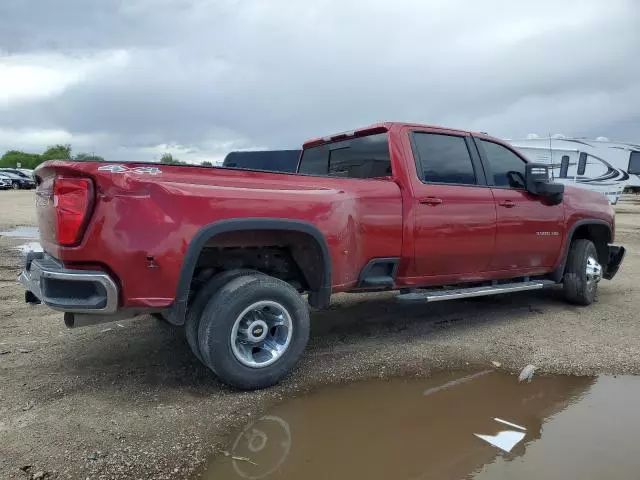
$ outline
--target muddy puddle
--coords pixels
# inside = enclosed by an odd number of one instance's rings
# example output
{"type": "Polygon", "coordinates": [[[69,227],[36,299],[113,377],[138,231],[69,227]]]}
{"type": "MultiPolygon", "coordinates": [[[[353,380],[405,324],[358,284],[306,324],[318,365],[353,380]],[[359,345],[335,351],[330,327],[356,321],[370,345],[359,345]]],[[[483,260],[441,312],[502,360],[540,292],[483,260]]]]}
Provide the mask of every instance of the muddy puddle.
{"type": "Polygon", "coordinates": [[[38,241],[39,237],[39,231],[38,227],[22,226],[21,227],[17,227],[7,231],[0,231],[0,237],[10,237],[15,239],[28,241],[15,247],[15,250],[19,251],[24,255],[31,251],[35,251],[37,252],[42,251],[42,247],[38,241]]]}
{"type": "Polygon", "coordinates": [[[325,388],[311,394],[284,402],[231,436],[225,454],[211,460],[202,478],[210,479],[412,479],[598,479],[637,478],[640,470],[640,417],[636,414],[640,400],[640,377],[553,377],[535,376],[531,383],[518,383],[517,377],[492,371],[449,373],[426,379],[379,380],[325,388]]]}

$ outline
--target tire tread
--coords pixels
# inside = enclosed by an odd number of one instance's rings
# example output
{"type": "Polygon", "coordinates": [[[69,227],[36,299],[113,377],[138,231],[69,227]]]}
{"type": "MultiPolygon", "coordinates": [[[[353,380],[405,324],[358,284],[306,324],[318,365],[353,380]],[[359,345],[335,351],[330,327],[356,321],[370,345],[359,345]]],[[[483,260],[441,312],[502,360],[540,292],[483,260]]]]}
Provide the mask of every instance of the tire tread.
{"type": "Polygon", "coordinates": [[[579,239],[572,242],[568,255],[567,263],[563,280],[563,289],[566,300],[573,304],[586,306],[591,304],[595,299],[597,288],[590,291],[587,287],[587,279],[585,269],[586,260],[591,252],[597,259],[597,251],[592,241],[588,239],[579,239]]]}
{"type": "Polygon", "coordinates": [[[203,359],[199,349],[198,333],[201,316],[209,301],[219,290],[232,280],[245,275],[261,275],[259,271],[248,269],[234,269],[221,272],[213,276],[209,280],[198,292],[192,304],[187,312],[187,316],[185,320],[185,336],[190,347],[195,356],[204,364],[207,365],[203,359]]]}

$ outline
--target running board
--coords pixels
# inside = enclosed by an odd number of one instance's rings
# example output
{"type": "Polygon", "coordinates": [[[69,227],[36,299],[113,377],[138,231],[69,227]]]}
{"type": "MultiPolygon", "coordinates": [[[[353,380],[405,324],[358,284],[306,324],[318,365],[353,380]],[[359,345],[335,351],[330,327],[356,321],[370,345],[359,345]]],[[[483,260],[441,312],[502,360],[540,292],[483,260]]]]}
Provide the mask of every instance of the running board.
{"type": "Polygon", "coordinates": [[[452,289],[446,289],[416,290],[406,293],[402,293],[396,296],[397,300],[403,302],[432,302],[450,300],[499,294],[515,292],[541,289],[547,286],[555,284],[555,282],[548,280],[542,280],[540,281],[533,281],[517,282],[466,288],[452,289]]]}

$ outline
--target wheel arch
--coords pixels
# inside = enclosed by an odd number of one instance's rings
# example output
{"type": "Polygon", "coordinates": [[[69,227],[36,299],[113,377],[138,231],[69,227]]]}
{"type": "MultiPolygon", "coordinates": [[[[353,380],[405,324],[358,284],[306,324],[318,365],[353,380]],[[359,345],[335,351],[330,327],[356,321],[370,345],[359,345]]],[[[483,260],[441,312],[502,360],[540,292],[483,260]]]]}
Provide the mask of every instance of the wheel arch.
{"type": "Polygon", "coordinates": [[[200,254],[208,243],[219,235],[238,232],[272,231],[287,232],[302,234],[312,239],[321,257],[322,265],[321,277],[316,289],[309,291],[309,303],[316,308],[325,308],[329,305],[331,292],[331,277],[332,273],[330,251],[325,237],[315,225],[304,221],[275,218],[245,218],[241,219],[231,219],[218,221],[202,227],[191,240],[184,256],[179,278],[175,301],[171,310],[171,322],[180,325],[184,323],[192,280],[200,254]]]}
{"type": "Polygon", "coordinates": [[[611,224],[603,220],[597,219],[582,219],[574,223],[567,233],[564,244],[559,264],[552,274],[552,278],[558,283],[562,280],[567,261],[569,250],[571,245],[574,240],[583,238],[591,240],[595,244],[600,262],[606,270],[609,254],[608,245],[612,240],[613,233],[611,224]]]}

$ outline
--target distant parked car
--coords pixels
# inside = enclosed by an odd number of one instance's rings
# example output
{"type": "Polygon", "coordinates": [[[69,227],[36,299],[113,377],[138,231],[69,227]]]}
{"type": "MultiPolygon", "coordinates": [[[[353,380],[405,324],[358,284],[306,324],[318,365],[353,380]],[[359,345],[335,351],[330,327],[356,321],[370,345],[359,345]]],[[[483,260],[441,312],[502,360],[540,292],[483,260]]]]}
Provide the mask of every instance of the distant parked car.
{"type": "Polygon", "coordinates": [[[34,171],[33,169],[27,169],[19,168],[21,169],[16,169],[18,170],[22,173],[29,177],[29,178],[33,179],[34,171]]]}
{"type": "Polygon", "coordinates": [[[33,179],[33,170],[22,169],[18,168],[0,168],[0,173],[11,173],[27,179],[33,179]]]}
{"type": "Polygon", "coordinates": [[[25,176],[16,174],[5,170],[6,171],[0,171],[0,178],[2,178],[9,181],[12,188],[16,190],[19,189],[31,189],[35,188],[35,184],[34,180],[25,176]]]}
{"type": "Polygon", "coordinates": [[[0,177],[0,190],[4,190],[12,188],[11,187],[11,183],[10,179],[0,177]]]}

